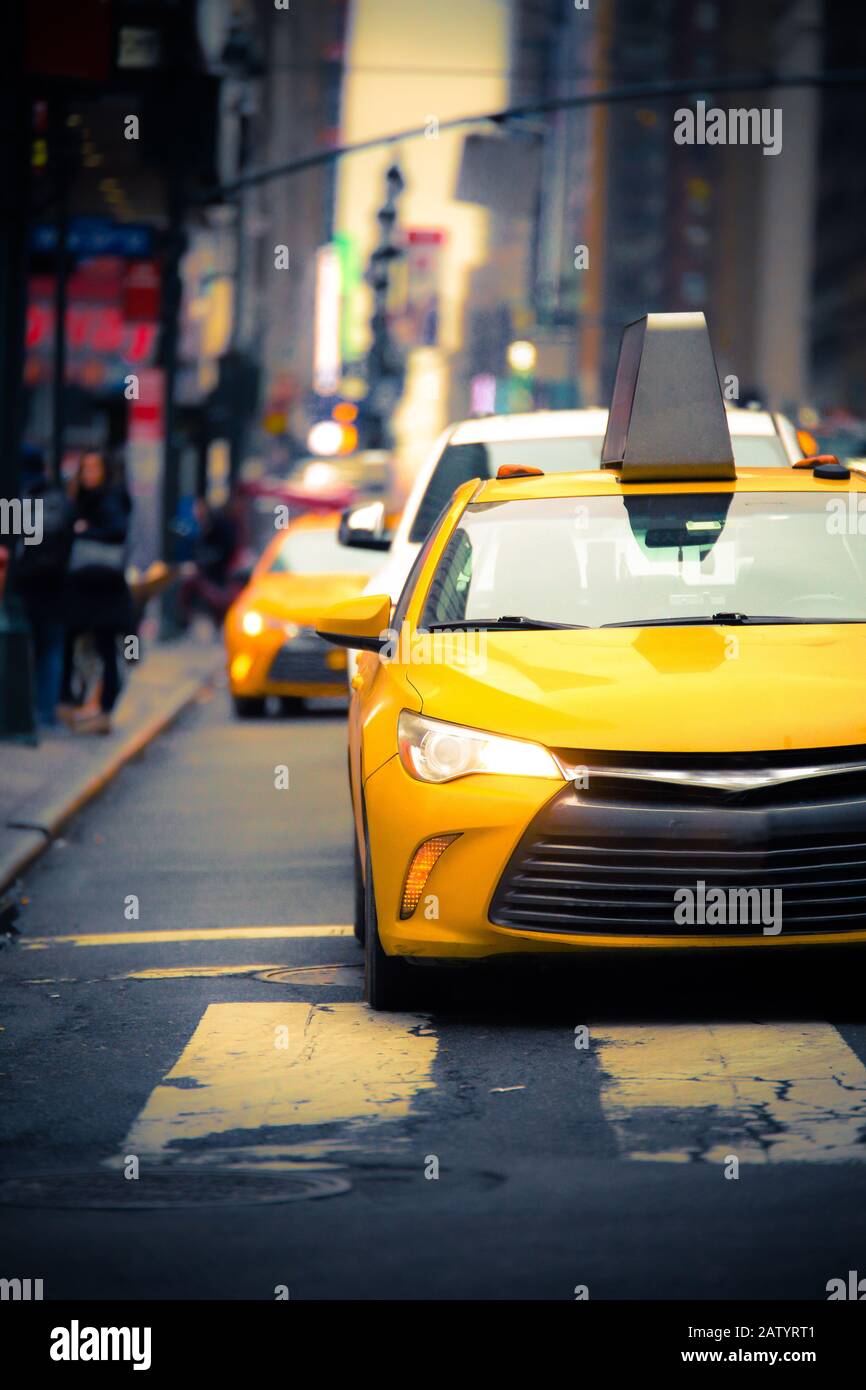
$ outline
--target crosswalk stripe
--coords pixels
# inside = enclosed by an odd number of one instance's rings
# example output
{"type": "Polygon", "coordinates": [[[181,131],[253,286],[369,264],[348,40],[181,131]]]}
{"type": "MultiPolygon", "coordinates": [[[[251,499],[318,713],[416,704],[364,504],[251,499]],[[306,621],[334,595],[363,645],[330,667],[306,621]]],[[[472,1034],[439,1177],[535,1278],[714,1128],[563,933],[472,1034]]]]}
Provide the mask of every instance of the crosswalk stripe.
{"type": "Polygon", "coordinates": [[[424,1016],[372,1014],[362,1003],[306,1004],[308,1003],[211,1003],[174,1066],[152,1093],[126,1138],[123,1153],[159,1159],[204,1157],[211,1162],[245,1160],[257,1167],[264,1158],[273,1166],[315,1153],[321,1155],[361,1143],[371,1127],[406,1116],[417,1095],[434,1086],[431,1073],[439,1042],[424,1016]],[[203,1155],[177,1147],[231,1133],[228,1149],[214,1148],[210,1141],[203,1155]],[[269,1132],[257,1147],[253,1136],[260,1130],[269,1132]],[[290,1130],[284,1144],[274,1130],[290,1130]],[[317,1128],[312,1144],[303,1131],[317,1128]],[[320,1136],[322,1126],[332,1126],[331,1135],[320,1136]]]}
{"type": "Polygon", "coordinates": [[[731,1154],[746,1162],[812,1161],[866,1161],[866,1069],[835,1028],[825,1023],[745,1023],[741,1024],[592,1026],[589,1033],[598,1047],[603,1077],[601,1097],[604,1114],[617,1134],[622,1154],[632,1159],[723,1162],[731,1154]]]}
{"type": "Polygon", "coordinates": [[[185,943],[204,941],[281,939],[302,939],[318,937],[345,937],[355,935],[353,926],[341,925],[322,925],[242,926],[223,928],[185,929],[157,929],[138,931],[122,931],[99,933],[76,933],[64,935],[22,938],[21,950],[42,950],[58,945],[70,945],[78,947],[97,947],[115,945],[138,945],[164,943],[185,943]]]}

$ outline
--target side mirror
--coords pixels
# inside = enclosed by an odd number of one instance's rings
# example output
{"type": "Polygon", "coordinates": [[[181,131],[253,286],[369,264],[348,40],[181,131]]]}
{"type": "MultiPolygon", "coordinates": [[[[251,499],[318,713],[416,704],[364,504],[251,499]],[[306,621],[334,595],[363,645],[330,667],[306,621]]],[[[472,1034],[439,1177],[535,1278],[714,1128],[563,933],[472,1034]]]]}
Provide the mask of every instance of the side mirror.
{"type": "Polygon", "coordinates": [[[342,514],[338,531],[338,539],[340,544],[350,547],[382,551],[386,551],[391,547],[392,535],[387,528],[387,515],[384,502],[379,500],[358,505],[347,510],[342,514]]]}
{"type": "Polygon", "coordinates": [[[390,639],[389,634],[392,603],[389,595],[365,595],[344,601],[326,611],[318,621],[316,631],[326,641],[353,649],[380,652],[390,639]]]}

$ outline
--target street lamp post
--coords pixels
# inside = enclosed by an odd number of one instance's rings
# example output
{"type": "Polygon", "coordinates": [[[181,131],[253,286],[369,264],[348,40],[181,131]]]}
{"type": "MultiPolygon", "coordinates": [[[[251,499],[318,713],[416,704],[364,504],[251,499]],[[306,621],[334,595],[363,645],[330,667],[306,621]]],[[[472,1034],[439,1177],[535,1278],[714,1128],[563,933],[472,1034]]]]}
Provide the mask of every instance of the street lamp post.
{"type": "Polygon", "coordinates": [[[67,312],[69,268],[69,177],[67,163],[71,152],[66,124],[67,104],[61,94],[52,99],[51,112],[57,235],[56,240],[55,319],[53,356],[51,473],[56,483],[61,481],[64,446],[66,395],[67,312]]]}
{"type": "MultiPolygon", "coordinates": [[[[179,354],[180,318],[182,295],[181,264],[186,248],[185,217],[186,210],[183,154],[169,141],[166,179],[168,211],[163,272],[160,337],[161,341],[161,364],[164,375],[164,429],[161,510],[161,554],[169,564],[174,560],[177,544],[177,517],[180,495],[180,454],[176,394],[179,354]]],[[[179,628],[176,591],[172,587],[163,596],[160,613],[160,634],[164,640],[178,636],[179,628]]]]}
{"type": "Polygon", "coordinates": [[[377,214],[380,230],[379,241],[372,253],[365,279],[373,291],[373,311],[370,321],[372,335],[366,370],[368,388],[363,410],[366,427],[366,446],[373,449],[388,448],[391,444],[389,420],[403,385],[403,364],[390,333],[387,310],[392,263],[404,254],[395,241],[394,234],[397,212],[397,201],[405,186],[400,169],[396,163],[389,166],[386,175],[386,199],[377,214]]]}

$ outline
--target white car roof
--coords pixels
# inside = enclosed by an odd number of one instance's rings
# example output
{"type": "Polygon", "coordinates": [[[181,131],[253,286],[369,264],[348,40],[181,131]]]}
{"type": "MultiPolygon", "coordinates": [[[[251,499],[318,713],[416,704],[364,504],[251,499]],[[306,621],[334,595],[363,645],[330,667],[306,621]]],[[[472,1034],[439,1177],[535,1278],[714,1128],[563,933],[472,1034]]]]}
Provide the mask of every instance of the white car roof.
{"type": "MultiPolygon", "coordinates": [[[[465,444],[510,441],[529,441],[545,438],[580,438],[602,436],[606,430],[608,411],[604,407],[586,409],[541,411],[507,415],[495,415],[464,420],[453,427],[448,440],[449,444],[465,444]]],[[[776,432],[775,422],[769,411],[727,408],[726,416],[731,434],[741,436],[773,436],[776,432]]]]}
{"type": "Polygon", "coordinates": [[[772,414],[766,410],[728,409],[726,413],[730,431],[732,435],[746,436],[768,436],[777,433],[775,422],[772,414]]]}
{"type": "Polygon", "coordinates": [[[466,444],[486,442],[533,440],[541,438],[566,438],[602,435],[607,427],[607,409],[590,409],[543,411],[504,415],[496,415],[465,420],[455,426],[450,435],[449,444],[466,444]]]}

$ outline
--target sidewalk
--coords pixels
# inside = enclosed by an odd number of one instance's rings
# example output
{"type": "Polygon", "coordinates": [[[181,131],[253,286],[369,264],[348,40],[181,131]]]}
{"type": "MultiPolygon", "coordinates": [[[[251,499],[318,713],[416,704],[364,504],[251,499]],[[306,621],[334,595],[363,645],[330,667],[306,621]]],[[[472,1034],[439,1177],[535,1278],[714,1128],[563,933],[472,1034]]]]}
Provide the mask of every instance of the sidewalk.
{"type": "Polygon", "coordinates": [[[48,847],[66,821],[105,786],[119,770],[175,719],[224,668],[223,642],[203,643],[190,637],[165,645],[155,644],[145,652],[138,667],[132,669],[115,712],[113,732],[107,736],[75,736],[64,730],[43,738],[38,747],[0,742],[0,895],[8,889],[24,869],[48,847]]]}

